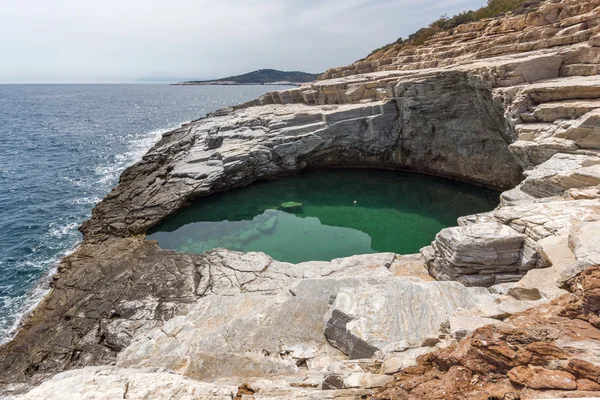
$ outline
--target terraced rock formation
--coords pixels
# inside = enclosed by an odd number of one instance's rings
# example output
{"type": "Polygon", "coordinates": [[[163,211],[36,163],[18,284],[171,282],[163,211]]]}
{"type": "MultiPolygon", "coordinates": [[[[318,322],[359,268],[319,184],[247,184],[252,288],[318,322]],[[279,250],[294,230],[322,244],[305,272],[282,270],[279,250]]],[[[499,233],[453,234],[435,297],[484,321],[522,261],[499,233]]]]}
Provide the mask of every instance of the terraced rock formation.
{"type": "Polygon", "coordinates": [[[441,390],[446,379],[463,383],[473,398],[482,398],[491,381],[498,398],[518,398],[532,390],[558,390],[585,395],[598,391],[598,349],[595,298],[578,293],[581,286],[594,293],[596,283],[571,285],[585,269],[600,263],[600,130],[597,119],[600,108],[600,0],[547,1],[535,12],[463,25],[430,39],[424,46],[391,50],[350,66],[328,71],[320,80],[297,88],[271,93],[246,104],[221,110],[166,134],[139,162],[124,172],[118,186],[94,209],[92,218],[81,226],[85,241],[76,252],[62,261],[51,291],[12,341],[0,348],[0,382],[5,393],[20,394],[42,380],[47,381],[21,398],[46,399],[66,392],[101,400],[116,395],[131,399],[154,398],[330,399],[365,398],[387,384],[387,395],[422,399],[441,390]],[[313,168],[342,166],[400,169],[444,176],[504,190],[498,210],[459,219],[459,226],[443,230],[418,256],[384,254],[294,265],[276,262],[261,254],[217,250],[201,256],[165,251],[143,237],[149,228],[195,199],[228,189],[313,168]],[[543,319],[564,305],[570,290],[575,292],[572,304],[582,304],[586,312],[563,313],[560,322],[543,319]],[[511,333],[506,326],[521,331],[524,321],[547,332],[549,323],[559,334],[511,333]],[[494,338],[492,353],[501,353],[501,369],[482,343],[491,334],[494,338]],[[553,301],[550,306],[519,316],[520,311],[553,301]],[[566,326],[576,330],[566,341],[560,339],[566,326]],[[585,349],[585,364],[578,364],[577,349],[585,349]],[[397,388],[412,378],[410,390],[397,388]],[[588,324],[569,323],[584,316],[588,324]],[[413,378],[421,370],[426,378],[413,378]]]}
{"type": "Polygon", "coordinates": [[[394,381],[378,393],[376,399],[481,399],[486,398],[515,399],[522,398],[526,399],[592,397],[600,396],[599,369],[597,347],[600,339],[598,326],[598,290],[600,270],[597,266],[587,270],[571,283],[572,294],[563,296],[549,304],[532,309],[511,318],[501,324],[479,328],[468,338],[455,345],[420,357],[418,364],[407,368],[395,376],[394,381]]]}

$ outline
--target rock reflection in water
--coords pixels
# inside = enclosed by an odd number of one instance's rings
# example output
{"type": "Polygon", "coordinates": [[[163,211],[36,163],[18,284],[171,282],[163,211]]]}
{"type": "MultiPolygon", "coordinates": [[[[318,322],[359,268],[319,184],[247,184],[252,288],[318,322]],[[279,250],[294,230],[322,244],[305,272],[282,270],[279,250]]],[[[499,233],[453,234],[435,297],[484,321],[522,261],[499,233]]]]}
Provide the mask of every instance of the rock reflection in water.
{"type": "Polygon", "coordinates": [[[499,196],[496,192],[461,183],[423,175],[375,170],[322,170],[312,171],[275,181],[257,183],[248,187],[201,199],[155,228],[147,238],[159,241],[160,247],[199,254],[214,248],[224,248],[241,251],[262,251],[278,260],[295,263],[312,260],[326,260],[358,254],[378,252],[414,253],[431,242],[437,232],[445,227],[455,225],[458,216],[492,210],[497,205],[499,196]]]}

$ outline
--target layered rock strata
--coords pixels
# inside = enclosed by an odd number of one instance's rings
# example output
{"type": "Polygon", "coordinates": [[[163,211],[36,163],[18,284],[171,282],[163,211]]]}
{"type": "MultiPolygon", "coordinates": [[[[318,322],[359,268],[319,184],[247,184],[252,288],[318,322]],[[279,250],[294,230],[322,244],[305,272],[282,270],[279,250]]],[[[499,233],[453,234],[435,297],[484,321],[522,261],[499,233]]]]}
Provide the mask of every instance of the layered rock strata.
{"type": "Polygon", "coordinates": [[[302,104],[256,106],[219,111],[168,134],[136,165],[124,172],[119,186],[96,207],[92,219],[82,226],[82,231],[89,240],[103,239],[109,236],[128,236],[142,233],[162,219],[193,200],[211,193],[249,184],[256,180],[276,177],[318,167],[367,167],[411,170],[469,181],[496,188],[510,188],[521,180],[521,168],[507,149],[512,140],[510,124],[503,118],[503,109],[480,79],[470,79],[465,72],[439,74],[414,81],[398,84],[397,89],[403,92],[396,101],[393,94],[388,100],[317,106],[302,104]]]}
{"type": "Polygon", "coordinates": [[[598,295],[600,268],[596,266],[588,269],[571,283],[572,294],[566,294],[551,303],[514,316],[500,324],[479,328],[470,336],[456,345],[419,357],[418,363],[403,370],[374,398],[399,400],[410,399],[485,399],[489,398],[506,399],[578,398],[600,397],[600,364],[599,355],[600,331],[598,321],[599,302],[598,295]]]}
{"type": "MultiPolygon", "coordinates": [[[[320,398],[340,398],[366,395],[392,380],[384,371],[397,370],[399,364],[412,364],[416,356],[433,350],[452,340],[453,327],[447,324],[449,318],[469,310],[490,309],[507,297],[492,294],[485,288],[469,288],[457,282],[437,282],[393,274],[402,258],[390,253],[351,257],[330,262],[309,262],[296,265],[278,262],[261,253],[238,253],[220,249],[203,255],[176,254],[139,239],[115,240],[108,249],[103,245],[93,245],[69,258],[70,267],[56,284],[53,294],[28,321],[25,327],[46,338],[47,343],[13,341],[7,346],[11,351],[3,361],[12,381],[21,372],[41,379],[53,371],[102,364],[110,367],[81,369],[57,375],[23,397],[27,399],[48,398],[69,386],[74,399],[86,393],[90,399],[113,398],[116,392],[132,399],[233,398],[243,389],[256,394],[255,398],[302,398],[308,394],[320,398]],[[93,251],[106,251],[114,257],[101,257],[98,263],[91,262],[98,254],[93,251]],[[393,306],[402,309],[403,313],[389,313],[393,306]],[[61,285],[67,282],[80,282],[76,287],[61,285]],[[55,321],[52,325],[43,323],[49,316],[55,321]],[[65,312],[60,303],[70,304],[70,309],[65,312]],[[123,244],[134,252],[121,252],[123,244]],[[33,359],[36,371],[31,371],[33,359]]],[[[23,388],[13,384],[4,388],[5,393],[17,393],[23,388]]],[[[466,316],[475,322],[478,317],[466,316]]]]}
{"type": "Polygon", "coordinates": [[[0,380],[4,393],[21,394],[32,384],[65,370],[22,397],[29,399],[55,398],[55,393],[89,394],[88,398],[186,398],[305,399],[366,398],[378,387],[418,379],[399,395],[425,399],[447,382],[460,382],[474,396],[482,394],[497,377],[499,388],[517,387],[517,395],[540,390],[596,391],[597,345],[594,298],[580,295],[580,272],[600,261],[598,234],[600,215],[600,116],[599,40],[600,0],[565,0],[544,2],[535,12],[463,25],[429,40],[424,47],[396,48],[345,68],[328,71],[322,80],[293,89],[268,94],[252,102],[218,111],[166,134],[138,163],[123,172],[118,186],[94,209],[92,218],[81,226],[85,242],[61,263],[51,291],[10,342],[0,348],[0,380]],[[341,166],[398,169],[438,175],[504,190],[497,210],[458,219],[459,226],[442,230],[432,244],[413,257],[384,254],[294,265],[276,262],[263,254],[214,251],[201,256],[167,251],[144,239],[145,231],[191,202],[213,193],[313,168],[341,166]],[[570,289],[575,292],[570,310],[580,309],[554,318],[570,289]],[[526,320],[539,317],[541,334],[527,330],[526,320]],[[508,317],[551,300],[555,303],[506,321],[508,317]],[[426,357],[422,355],[467,337],[457,345],[426,357]],[[446,282],[433,282],[406,275],[429,276],[446,282]],[[496,363],[501,365],[480,371],[477,366],[496,363]],[[572,341],[579,332],[586,343],[572,341]],[[547,382],[565,382],[559,389],[547,382]],[[413,376],[425,372],[424,381],[413,376]]]}

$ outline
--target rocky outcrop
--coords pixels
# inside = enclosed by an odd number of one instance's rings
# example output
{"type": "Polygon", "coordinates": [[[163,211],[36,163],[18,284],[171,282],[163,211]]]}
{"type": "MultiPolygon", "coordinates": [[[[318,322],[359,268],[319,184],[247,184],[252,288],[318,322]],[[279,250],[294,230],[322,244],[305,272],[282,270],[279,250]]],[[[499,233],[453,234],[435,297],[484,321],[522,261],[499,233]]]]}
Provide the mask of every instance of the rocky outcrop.
{"type": "Polygon", "coordinates": [[[486,392],[498,397],[576,394],[585,395],[598,391],[596,269],[580,272],[600,262],[598,235],[600,216],[600,158],[597,125],[600,98],[598,25],[600,4],[597,0],[546,1],[533,13],[467,24],[429,40],[424,47],[397,49],[345,68],[329,71],[322,80],[292,89],[271,93],[246,104],[221,110],[166,134],[138,163],[123,172],[118,186],[94,209],[92,218],[81,226],[85,242],[61,263],[51,291],[10,342],[0,347],[0,390],[15,396],[60,371],[24,398],[53,398],[62,391],[101,399],[110,396],[97,383],[133,398],[201,398],[308,399],[364,398],[387,384],[382,396],[416,398],[480,398],[486,392]],[[276,262],[263,254],[216,250],[201,256],[163,250],[143,237],[149,228],[193,201],[217,192],[311,168],[341,166],[396,169],[439,175],[504,190],[497,210],[458,219],[458,226],[442,230],[420,255],[381,254],[294,265],[276,262]],[[432,282],[431,277],[458,282],[432,282]]]}
{"type": "Polygon", "coordinates": [[[507,188],[519,183],[522,171],[507,149],[511,141],[510,126],[503,117],[501,105],[493,101],[489,90],[479,80],[469,80],[466,73],[441,74],[420,80],[398,84],[399,101],[385,100],[373,102],[314,107],[305,104],[269,105],[217,112],[207,118],[187,125],[167,135],[137,164],[122,174],[120,185],[94,210],[93,218],[82,226],[82,231],[91,240],[112,235],[123,236],[143,233],[163,218],[197,198],[216,192],[248,184],[258,179],[277,177],[313,167],[371,167],[410,170],[455,178],[497,188],[507,188]],[[501,169],[506,172],[500,175],[494,172],[501,169]]]}
{"type": "MultiPolygon", "coordinates": [[[[456,314],[479,307],[486,309],[504,299],[482,288],[468,288],[456,282],[436,282],[394,275],[390,269],[397,261],[394,254],[365,255],[324,262],[308,262],[295,265],[275,261],[261,253],[238,253],[220,249],[203,255],[185,255],[161,250],[154,244],[135,239],[116,239],[110,253],[118,253],[119,246],[136,247],[135,256],[101,264],[78,264],[82,259],[71,259],[71,269],[62,273],[97,274],[98,279],[76,288],[56,285],[53,296],[74,305],[51,326],[40,325],[35,315],[28,321],[48,340],[44,343],[16,339],[11,342],[15,357],[3,360],[3,369],[14,380],[23,369],[27,375],[34,364],[38,379],[53,371],[103,363],[116,366],[107,368],[84,368],[57,375],[26,395],[25,399],[48,398],[68,386],[74,398],[85,393],[98,400],[127,392],[127,398],[187,398],[193,395],[226,399],[246,387],[265,398],[301,398],[307,394],[332,398],[369,393],[364,390],[383,386],[392,380],[387,374],[399,365],[413,362],[416,356],[433,350],[450,338],[446,323],[456,314]],[[169,275],[169,262],[174,262],[179,275],[169,275]],[[152,291],[156,285],[162,285],[162,291],[152,291]],[[115,280],[101,278],[113,273],[115,280]],[[77,348],[77,353],[67,352],[68,348],[77,348]],[[111,391],[101,391],[105,384],[111,391]]],[[[55,310],[63,313],[59,304],[46,302],[40,312],[44,318],[55,310]]]]}
{"type": "MultiPolygon", "coordinates": [[[[438,234],[432,246],[432,252],[427,255],[430,259],[429,271],[439,279],[457,280],[467,285],[487,286],[515,280],[515,276],[519,277],[519,267],[520,253],[526,236],[508,226],[495,222],[488,222],[444,229],[438,234]]],[[[424,253],[429,252],[427,248],[424,253]]]]}
{"type": "Polygon", "coordinates": [[[141,163],[126,171],[119,186],[95,209],[92,219],[81,227],[89,241],[142,233],[168,215],[200,197],[255,181],[297,172],[310,167],[352,166],[403,169],[455,178],[497,188],[513,188],[502,195],[502,209],[475,222],[507,225],[523,236],[522,245],[515,241],[513,248],[499,251],[512,259],[489,259],[499,249],[483,235],[469,244],[453,241],[453,247],[448,247],[448,236],[474,237],[484,226],[475,226],[466,220],[460,230],[444,232],[424,255],[431,274],[438,279],[455,279],[470,285],[491,285],[520,279],[532,268],[547,267],[535,244],[544,237],[567,233],[569,222],[556,227],[553,218],[562,213],[574,218],[595,218],[596,204],[583,200],[598,199],[599,164],[594,127],[600,91],[596,77],[584,72],[596,65],[599,55],[595,39],[597,12],[594,1],[546,3],[529,15],[470,24],[443,38],[435,37],[424,48],[435,53],[448,45],[437,47],[437,39],[446,44],[457,34],[462,56],[439,67],[423,69],[421,61],[409,67],[399,58],[372,73],[350,74],[312,83],[298,88],[271,93],[244,105],[220,111],[166,135],[141,163]],[[469,248],[488,246],[488,255],[479,261],[464,263],[452,257],[469,248]],[[472,50],[495,43],[502,32],[505,49],[486,58],[472,50]],[[519,218],[524,213],[548,216],[546,221],[519,218]],[[569,39],[553,40],[564,32],[569,39]],[[556,205],[544,206],[551,197],[556,205]],[[519,185],[522,168],[526,177],[519,185]],[[523,43],[536,43],[531,49],[523,43]],[[473,33],[463,37],[464,29],[473,33]]]}
{"type": "Polygon", "coordinates": [[[487,290],[478,288],[468,288],[456,282],[424,282],[417,280],[395,279],[386,279],[385,283],[363,287],[345,288],[339,291],[331,308],[325,335],[330,343],[352,358],[371,358],[377,351],[386,354],[417,347],[430,340],[437,343],[440,333],[440,328],[448,319],[451,314],[459,309],[472,309],[479,305],[493,302],[494,298],[487,290]],[[427,315],[426,319],[414,318],[420,315],[427,315]],[[390,314],[384,310],[396,310],[390,314]]]}
{"type": "MultiPolygon", "coordinates": [[[[598,3],[594,1],[563,0],[543,2],[535,11],[521,15],[509,16],[500,19],[492,18],[461,25],[449,31],[443,32],[428,40],[425,46],[408,46],[396,45],[375,53],[363,60],[345,67],[329,69],[320,79],[338,78],[380,71],[409,71],[471,64],[483,59],[522,53],[527,54],[536,51],[577,44],[588,40],[595,35],[597,25],[596,20],[598,3]]],[[[596,75],[598,71],[596,64],[586,62],[576,57],[566,63],[549,57],[538,62],[536,70],[527,70],[517,63],[510,66],[511,76],[506,78],[507,83],[513,84],[548,78],[549,71],[559,68],[563,73],[583,76],[596,75]]]]}
{"type": "Polygon", "coordinates": [[[600,267],[588,268],[571,286],[572,294],[567,294],[546,305],[516,315],[501,324],[479,328],[470,336],[456,345],[419,357],[417,365],[406,368],[374,398],[380,399],[472,399],[492,398],[506,399],[582,397],[597,397],[600,393],[600,370],[598,366],[600,332],[597,314],[599,310],[598,294],[600,267]]]}

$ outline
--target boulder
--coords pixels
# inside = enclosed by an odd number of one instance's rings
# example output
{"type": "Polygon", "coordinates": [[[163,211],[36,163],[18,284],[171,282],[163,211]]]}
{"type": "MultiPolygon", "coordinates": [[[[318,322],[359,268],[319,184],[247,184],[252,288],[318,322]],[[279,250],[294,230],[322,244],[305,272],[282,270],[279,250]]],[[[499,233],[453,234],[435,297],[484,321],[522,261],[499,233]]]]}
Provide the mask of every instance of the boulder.
{"type": "Polygon", "coordinates": [[[371,357],[378,351],[385,353],[405,350],[412,347],[421,347],[424,341],[438,337],[442,332],[442,325],[448,318],[450,314],[460,308],[473,308],[493,301],[494,297],[484,288],[468,288],[456,282],[429,282],[399,278],[391,278],[386,283],[365,287],[341,289],[330,309],[325,331],[325,335],[330,344],[339,349],[351,358],[371,357]]]}
{"type": "Polygon", "coordinates": [[[555,370],[549,370],[541,367],[531,366],[519,366],[508,371],[508,377],[514,383],[534,389],[550,389],[573,390],[577,388],[577,382],[575,377],[568,372],[555,370]]]}
{"type": "Polygon", "coordinates": [[[474,286],[490,286],[498,282],[494,274],[518,273],[521,248],[525,239],[524,235],[505,225],[495,222],[480,223],[444,229],[436,235],[435,240],[432,244],[434,255],[426,262],[430,273],[435,278],[444,280],[455,279],[467,285],[474,286]]]}
{"type": "Polygon", "coordinates": [[[542,269],[531,269],[513,288],[508,291],[508,294],[520,300],[537,300],[543,297],[549,300],[559,297],[567,292],[559,287],[558,281],[565,270],[575,263],[576,260],[568,245],[568,234],[557,236],[550,236],[537,242],[540,254],[546,260],[550,267],[542,269]]]}
{"type": "Polygon", "coordinates": [[[596,265],[600,265],[600,220],[596,221],[575,223],[569,233],[569,245],[578,261],[581,261],[596,265]]]}

